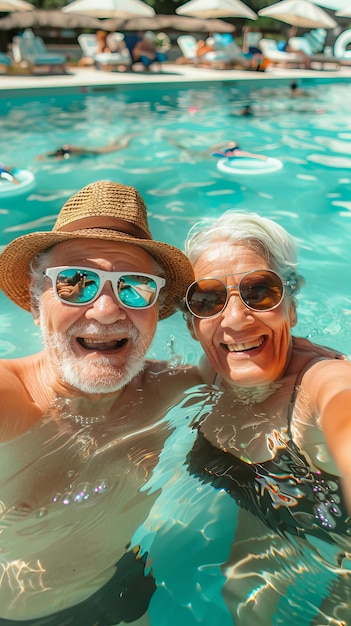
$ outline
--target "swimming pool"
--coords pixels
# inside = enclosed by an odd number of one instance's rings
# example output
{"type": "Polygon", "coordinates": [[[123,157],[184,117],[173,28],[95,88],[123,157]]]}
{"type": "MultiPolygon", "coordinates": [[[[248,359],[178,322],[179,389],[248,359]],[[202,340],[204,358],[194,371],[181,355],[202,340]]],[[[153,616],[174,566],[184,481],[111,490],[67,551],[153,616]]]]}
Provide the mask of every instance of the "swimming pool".
{"type": "MultiPolygon", "coordinates": [[[[308,282],[300,297],[299,322],[294,332],[351,354],[350,237],[350,191],[351,173],[350,86],[346,83],[304,82],[309,95],[291,100],[287,80],[279,85],[246,85],[230,84],[164,91],[126,91],[19,99],[1,103],[0,133],[3,139],[2,161],[35,172],[36,186],[28,195],[0,199],[1,247],[19,234],[51,227],[62,203],[81,186],[100,179],[111,179],[136,186],[147,202],[153,236],[182,247],[188,228],[205,214],[214,216],[229,208],[247,208],[277,220],[299,239],[300,249],[300,270],[308,282]],[[205,154],[209,146],[234,138],[243,148],[283,160],[283,170],[271,175],[226,179],[217,171],[215,159],[205,154]],[[38,155],[51,151],[66,142],[87,146],[101,146],[123,133],[138,133],[124,151],[89,158],[57,162],[35,160],[38,155]],[[244,118],[236,114],[250,100],[255,114],[244,118]]],[[[157,537],[149,527],[137,529],[132,543],[152,544],[155,573],[162,582],[150,605],[152,626],[232,625],[232,620],[221,594],[224,578],[220,565],[226,560],[238,514],[234,500],[189,476],[182,461],[193,442],[195,432],[182,428],[200,408],[196,403],[173,410],[167,419],[174,434],[167,441],[159,466],[146,488],[154,495],[170,476],[172,490],[166,489],[152,513],[156,521],[167,519],[157,537]],[[178,470],[177,481],[171,481],[174,467],[178,470]]],[[[311,546],[273,544],[268,533],[256,552],[267,564],[270,581],[280,594],[272,625],[294,626],[313,623],[316,602],[324,600],[325,588],[332,588],[337,575],[314,554],[327,558],[333,550],[323,544],[314,552],[311,546]],[[313,593],[310,614],[305,610],[313,593]],[[296,585],[298,571],[304,572],[296,585]],[[303,614],[298,606],[304,602],[303,614]]],[[[43,525],[55,527],[55,519],[66,506],[93,505],[109,491],[114,475],[100,475],[99,457],[90,458],[92,442],[88,437],[80,443],[80,453],[90,459],[77,480],[77,492],[63,488],[72,481],[72,466],[62,478],[62,492],[37,512],[36,526],[25,528],[32,541],[40,543],[43,525]],[[93,466],[94,483],[90,480],[88,465],[93,466]]],[[[19,357],[41,348],[39,338],[30,317],[1,296],[0,357],[19,357]]],[[[196,362],[201,350],[190,340],[180,313],[161,323],[150,356],[196,362]]],[[[245,581],[246,572],[256,567],[252,537],[260,537],[263,530],[250,521],[250,545],[244,545],[240,569],[227,572],[233,583],[245,581]]],[[[50,420],[39,433],[43,441],[50,436],[52,446],[67,444],[64,432],[56,441],[50,420]]],[[[16,456],[21,458],[21,442],[14,442],[3,457],[4,469],[16,456]]],[[[98,531],[102,513],[91,507],[90,543],[98,531]]],[[[252,589],[252,601],[266,601],[261,580],[252,589]]],[[[23,443],[36,448],[30,432],[23,443]]],[[[34,469],[40,479],[42,469],[40,459],[34,469]]],[[[76,529],[77,553],[82,528],[76,529]]],[[[110,446],[109,457],[116,455],[116,448],[110,446]]],[[[34,571],[28,573],[29,580],[36,580],[34,571]]],[[[26,456],[22,472],[27,475],[26,456]]],[[[168,433],[167,421],[161,427],[168,433]]],[[[123,477],[123,460],[119,467],[123,477]]]]}
{"type": "MultiPolygon", "coordinates": [[[[205,214],[216,215],[229,208],[246,208],[277,220],[299,240],[300,271],[308,283],[300,296],[299,321],[295,332],[351,353],[350,235],[351,225],[350,183],[351,173],[350,84],[341,81],[333,84],[306,80],[302,85],[308,95],[291,99],[287,80],[262,87],[262,83],[209,85],[193,89],[122,90],[62,96],[58,95],[12,99],[0,103],[0,129],[2,140],[2,161],[31,171],[35,174],[36,186],[28,195],[11,198],[0,198],[1,230],[1,246],[20,234],[51,226],[59,209],[66,199],[80,187],[100,179],[109,179],[136,186],[146,199],[153,235],[181,247],[190,226],[205,214]],[[281,159],[284,166],[281,171],[265,176],[243,176],[235,180],[222,177],[216,167],[216,159],[202,153],[210,146],[234,138],[245,149],[281,159]],[[38,155],[49,152],[66,142],[96,148],[125,133],[137,133],[126,150],[94,157],[57,162],[35,160],[38,155]],[[255,115],[248,117],[237,116],[238,110],[250,101],[255,115]],[[179,149],[172,140],[190,149],[179,149]]],[[[18,310],[1,296],[0,356],[23,356],[40,346],[29,315],[18,310]]],[[[170,336],[175,352],[194,363],[199,353],[197,343],[190,342],[180,314],[160,324],[152,355],[163,358],[170,352],[170,336]]]]}

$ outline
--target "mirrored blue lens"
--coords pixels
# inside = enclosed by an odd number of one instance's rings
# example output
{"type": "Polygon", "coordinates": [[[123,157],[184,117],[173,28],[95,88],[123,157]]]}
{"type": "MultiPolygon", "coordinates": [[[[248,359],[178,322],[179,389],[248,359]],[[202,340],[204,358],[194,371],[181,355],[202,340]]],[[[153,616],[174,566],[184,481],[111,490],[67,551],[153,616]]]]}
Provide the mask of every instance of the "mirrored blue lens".
{"type": "Polygon", "coordinates": [[[84,304],[94,299],[98,291],[100,283],[99,275],[92,271],[82,270],[72,268],[61,271],[58,275],[56,281],[56,287],[59,297],[63,300],[69,303],[75,303],[84,304]]]}
{"type": "Polygon", "coordinates": [[[150,305],[154,302],[157,291],[157,286],[154,280],[145,276],[131,275],[123,275],[118,282],[118,294],[121,302],[127,306],[135,308],[142,308],[150,305]]]}

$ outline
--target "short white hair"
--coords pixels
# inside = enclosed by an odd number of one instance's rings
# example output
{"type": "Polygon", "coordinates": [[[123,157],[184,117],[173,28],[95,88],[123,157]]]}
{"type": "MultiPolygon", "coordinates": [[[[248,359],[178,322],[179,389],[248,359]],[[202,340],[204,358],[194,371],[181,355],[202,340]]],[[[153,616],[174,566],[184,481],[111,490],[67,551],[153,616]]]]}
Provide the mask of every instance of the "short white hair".
{"type": "Polygon", "coordinates": [[[193,265],[199,257],[210,244],[226,241],[233,244],[245,243],[262,257],[267,263],[270,268],[278,273],[284,281],[289,281],[295,286],[294,293],[303,285],[304,281],[297,271],[297,246],[291,235],[281,226],[277,223],[256,213],[236,210],[228,210],[218,218],[207,218],[194,225],[189,232],[185,244],[185,252],[193,265]]]}

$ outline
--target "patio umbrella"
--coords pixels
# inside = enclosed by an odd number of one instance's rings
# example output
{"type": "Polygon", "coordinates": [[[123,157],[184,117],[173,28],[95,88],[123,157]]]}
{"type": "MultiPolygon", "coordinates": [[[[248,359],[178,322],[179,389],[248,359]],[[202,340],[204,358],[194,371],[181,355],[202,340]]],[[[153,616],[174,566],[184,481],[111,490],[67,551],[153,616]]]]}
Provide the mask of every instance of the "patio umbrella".
{"type": "Polygon", "coordinates": [[[337,26],[335,20],[328,15],[325,11],[307,0],[283,0],[258,11],[258,15],[264,17],[270,17],[286,23],[292,26],[307,28],[333,28],[337,26]]]}
{"type": "Polygon", "coordinates": [[[82,15],[86,15],[98,18],[122,18],[127,19],[131,17],[138,16],[150,17],[156,14],[155,13],[154,9],[141,0],[74,0],[73,2],[63,7],[62,11],[65,13],[77,13],[82,15]]]}
{"type": "Polygon", "coordinates": [[[67,29],[83,28],[87,28],[96,30],[100,28],[100,21],[96,18],[82,15],[70,14],[64,14],[59,10],[46,10],[42,9],[40,10],[27,11],[23,12],[15,11],[0,20],[0,30],[7,30],[31,28],[35,27],[67,29]]]}
{"type": "Polygon", "coordinates": [[[253,19],[257,19],[257,15],[240,0],[190,0],[176,9],[177,14],[182,15],[193,16],[199,18],[239,17],[253,19]]]}
{"type": "Polygon", "coordinates": [[[203,19],[192,17],[188,17],[176,15],[164,15],[158,14],[153,17],[136,17],[125,20],[118,20],[114,19],[104,20],[103,25],[104,29],[113,31],[118,30],[128,31],[167,30],[172,30],[182,32],[190,32],[205,33],[210,32],[227,33],[235,31],[235,26],[223,20],[217,19],[203,19]]]}
{"type": "Polygon", "coordinates": [[[335,11],[340,10],[349,6],[349,1],[351,0],[308,0],[312,3],[327,9],[333,10],[335,11]]]}
{"type": "Polygon", "coordinates": [[[24,0],[0,0],[0,12],[24,11],[31,11],[34,9],[33,5],[28,2],[24,0]]]}
{"type": "Polygon", "coordinates": [[[351,7],[349,4],[346,8],[346,4],[344,7],[337,11],[336,16],[343,17],[351,17],[351,7]]]}

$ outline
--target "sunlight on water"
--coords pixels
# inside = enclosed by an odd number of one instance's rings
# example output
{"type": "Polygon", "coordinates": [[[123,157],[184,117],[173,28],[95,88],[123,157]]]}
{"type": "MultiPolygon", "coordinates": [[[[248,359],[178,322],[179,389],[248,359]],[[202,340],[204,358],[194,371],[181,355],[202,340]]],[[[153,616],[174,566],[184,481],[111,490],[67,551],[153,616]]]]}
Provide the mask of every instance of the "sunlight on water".
{"type": "MultiPolygon", "coordinates": [[[[27,195],[0,198],[0,249],[18,235],[51,228],[63,203],[82,186],[104,178],[137,187],[147,203],[152,236],[182,248],[188,229],[203,216],[217,216],[229,208],[247,209],[276,220],[296,237],[299,247],[300,272],[307,282],[299,298],[299,321],[293,333],[351,354],[351,152],[350,143],[351,85],[341,82],[333,84],[305,81],[305,97],[291,99],[287,83],[264,88],[238,84],[181,90],[62,96],[0,102],[1,161],[34,172],[36,185],[27,195]],[[282,160],[282,170],[266,175],[222,176],[211,153],[211,146],[235,139],[242,149],[282,160]],[[66,143],[97,148],[129,132],[135,134],[127,148],[115,153],[57,161],[36,159],[66,143]],[[249,102],[254,115],[247,117],[238,116],[241,107],[249,102]]],[[[1,576],[22,620],[27,618],[26,606],[22,607],[21,585],[38,593],[51,586],[59,601],[61,590],[55,588],[56,576],[67,580],[67,594],[86,577],[84,593],[89,595],[89,571],[96,589],[109,579],[116,558],[99,531],[113,537],[116,511],[129,531],[120,540],[123,550],[133,532],[132,547],[141,544],[144,555],[150,550],[153,572],[159,586],[148,610],[152,626],[234,626],[227,604],[237,606],[235,626],[342,626],[350,604],[349,578],[337,576],[341,560],[345,569],[351,569],[348,542],[329,543],[312,534],[304,541],[266,525],[260,517],[247,512],[243,523],[238,505],[222,488],[217,489],[191,471],[196,433],[188,424],[210,412],[201,388],[190,390],[184,402],[156,424],[155,432],[164,445],[156,471],[149,473],[149,460],[158,456],[150,437],[141,431],[131,433],[138,443],[132,449],[115,435],[113,423],[107,429],[99,423],[80,429],[69,414],[50,414],[30,432],[2,448],[2,497],[11,501],[13,484],[18,498],[8,510],[0,498],[0,529],[8,538],[1,576]],[[81,573],[76,575],[63,556],[45,576],[36,555],[45,542],[48,553],[60,542],[73,563],[81,562],[81,573]],[[26,538],[26,552],[17,558],[17,533],[26,538]],[[95,551],[102,557],[102,568],[94,579],[95,551]],[[80,561],[88,542],[91,556],[80,561]],[[145,519],[143,506],[152,513],[139,527],[140,519],[145,519]],[[86,512],[77,522],[76,510],[86,512]],[[108,451],[102,465],[100,451],[108,451]],[[336,600],[332,608],[328,605],[329,596],[336,600]],[[130,523],[131,512],[139,522],[130,523]],[[125,472],[127,461],[133,469],[125,472]]],[[[29,315],[0,295],[0,358],[20,357],[41,349],[40,333],[29,315]]],[[[170,367],[189,362],[196,363],[201,353],[199,345],[190,338],[180,312],[160,324],[149,356],[168,360],[170,367]]],[[[312,529],[322,520],[334,525],[338,504],[335,484],[328,484],[328,493],[317,485],[319,501],[311,520],[302,512],[299,519],[300,527],[312,529]]],[[[268,474],[262,482],[262,490],[270,491],[273,499],[283,498],[268,474]]],[[[35,597],[30,610],[35,617],[35,597]]]]}
{"type": "MultiPolygon", "coordinates": [[[[172,91],[168,94],[156,92],[131,94],[46,97],[37,101],[16,99],[3,105],[0,121],[4,162],[35,172],[36,185],[29,195],[0,199],[1,246],[23,233],[51,227],[58,211],[66,199],[84,185],[100,179],[109,179],[136,186],[146,199],[153,236],[182,247],[188,228],[204,215],[216,216],[228,208],[245,208],[277,220],[295,236],[299,243],[300,269],[308,284],[300,296],[299,323],[294,332],[351,353],[350,235],[351,223],[350,187],[351,169],[349,137],[350,85],[341,82],[333,84],[306,84],[304,97],[291,99],[288,85],[259,89],[253,84],[244,98],[238,86],[211,86],[207,88],[172,91]],[[239,178],[225,179],[216,168],[216,159],[210,156],[209,147],[227,140],[236,140],[242,148],[280,159],[284,166],[280,172],[263,176],[244,175],[239,178]],[[81,159],[37,161],[36,156],[52,151],[67,142],[86,147],[101,146],[126,133],[137,133],[127,148],[118,152],[81,159]],[[251,102],[254,115],[250,117],[237,116],[241,105],[251,102]]],[[[0,345],[1,354],[26,355],[39,347],[38,336],[28,315],[24,315],[2,298],[0,338],[6,343],[0,345]],[[18,339],[19,322],[23,331],[18,339]]],[[[169,335],[176,335],[175,350],[187,360],[196,360],[199,353],[198,346],[190,340],[180,315],[160,324],[151,356],[165,357],[169,335]]]]}

